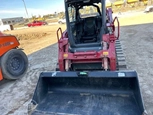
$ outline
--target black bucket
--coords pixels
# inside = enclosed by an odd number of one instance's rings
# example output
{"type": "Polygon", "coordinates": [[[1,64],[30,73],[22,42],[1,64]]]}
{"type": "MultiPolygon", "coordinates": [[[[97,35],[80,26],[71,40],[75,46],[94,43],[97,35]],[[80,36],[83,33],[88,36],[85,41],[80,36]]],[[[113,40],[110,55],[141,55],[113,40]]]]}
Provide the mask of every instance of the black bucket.
{"type": "Polygon", "coordinates": [[[137,74],[135,71],[125,71],[123,72],[50,72],[42,73],[40,76],[35,92],[33,97],[32,102],[36,107],[31,114],[34,115],[142,115],[144,112],[144,108],[143,101],[141,95],[137,74]]]}

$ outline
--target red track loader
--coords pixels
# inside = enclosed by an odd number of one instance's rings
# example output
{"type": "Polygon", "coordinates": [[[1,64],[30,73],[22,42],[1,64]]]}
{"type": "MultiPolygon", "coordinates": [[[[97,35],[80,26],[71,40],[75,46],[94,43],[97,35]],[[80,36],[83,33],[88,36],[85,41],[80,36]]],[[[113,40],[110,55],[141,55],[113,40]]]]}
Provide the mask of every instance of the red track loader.
{"type": "Polygon", "coordinates": [[[140,115],[144,114],[144,107],[138,80],[137,73],[133,71],[126,70],[125,58],[122,51],[121,46],[119,39],[119,25],[118,18],[112,18],[112,9],[105,9],[105,0],[65,0],[65,14],[67,25],[67,30],[62,33],[61,27],[57,30],[58,46],[58,62],[57,66],[56,71],[52,72],[45,72],[41,73],[38,82],[37,86],[34,93],[32,101],[29,105],[29,114],[36,115],[103,115],[140,115]],[[116,20],[118,24],[117,30],[114,25],[114,24],[116,20]]]}
{"type": "Polygon", "coordinates": [[[20,50],[23,50],[17,47],[20,45],[16,37],[12,35],[10,35],[4,34],[0,32],[0,66],[1,64],[0,69],[0,81],[5,78],[5,79],[14,80],[18,79],[22,77],[23,77],[26,72],[28,68],[28,59],[26,55],[23,51],[20,50]]]}

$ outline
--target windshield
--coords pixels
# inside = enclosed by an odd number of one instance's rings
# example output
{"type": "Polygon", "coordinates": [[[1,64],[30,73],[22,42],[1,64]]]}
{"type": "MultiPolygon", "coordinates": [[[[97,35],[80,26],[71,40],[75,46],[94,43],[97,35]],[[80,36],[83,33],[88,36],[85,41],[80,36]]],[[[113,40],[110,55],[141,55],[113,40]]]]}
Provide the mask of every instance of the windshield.
{"type": "Polygon", "coordinates": [[[98,5],[94,6],[92,5],[88,6],[84,6],[80,9],[79,10],[80,18],[84,18],[94,16],[99,16],[101,11],[101,7],[99,3],[98,5]],[[98,10],[96,6],[98,6],[100,8],[100,12],[98,12],[98,10]]]}
{"type": "Polygon", "coordinates": [[[102,14],[101,11],[102,13],[101,7],[101,3],[97,3],[99,4],[94,4],[82,6],[80,5],[81,6],[76,6],[74,7],[73,5],[69,5],[68,8],[69,22],[73,22],[77,20],[75,19],[90,17],[100,16],[102,14]]]}

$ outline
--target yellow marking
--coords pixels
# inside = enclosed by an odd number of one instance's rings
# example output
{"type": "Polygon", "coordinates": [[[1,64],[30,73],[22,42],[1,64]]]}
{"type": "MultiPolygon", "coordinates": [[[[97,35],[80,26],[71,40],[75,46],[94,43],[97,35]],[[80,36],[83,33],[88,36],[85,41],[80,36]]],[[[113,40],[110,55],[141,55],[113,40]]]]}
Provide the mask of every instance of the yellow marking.
{"type": "Polygon", "coordinates": [[[109,53],[107,52],[103,52],[103,55],[108,56],[109,53]]]}
{"type": "Polygon", "coordinates": [[[66,54],[63,54],[63,57],[66,58],[68,57],[68,54],[64,53],[66,54]]]}

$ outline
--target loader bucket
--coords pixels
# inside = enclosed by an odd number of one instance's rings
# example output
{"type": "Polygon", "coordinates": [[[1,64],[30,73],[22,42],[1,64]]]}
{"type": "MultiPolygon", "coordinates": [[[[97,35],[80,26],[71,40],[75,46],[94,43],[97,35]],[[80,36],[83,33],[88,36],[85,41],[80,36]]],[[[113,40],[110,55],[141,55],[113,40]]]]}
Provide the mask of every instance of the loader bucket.
{"type": "Polygon", "coordinates": [[[141,95],[137,74],[135,71],[109,72],[94,72],[47,72],[41,73],[32,101],[32,103],[37,107],[32,111],[31,115],[142,115],[144,112],[144,108],[143,101],[141,95]]]}

